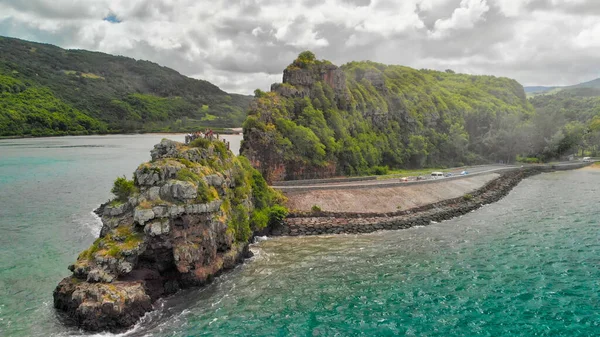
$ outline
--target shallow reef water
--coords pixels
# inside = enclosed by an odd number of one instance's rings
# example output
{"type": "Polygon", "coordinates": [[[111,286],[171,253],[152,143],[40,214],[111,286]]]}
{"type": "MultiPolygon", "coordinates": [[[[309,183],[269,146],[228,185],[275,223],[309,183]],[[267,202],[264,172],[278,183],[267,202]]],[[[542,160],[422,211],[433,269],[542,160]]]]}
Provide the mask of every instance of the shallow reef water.
{"type": "Polygon", "coordinates": [[[163,135],[72,137],[45,139],[0,141],[0,336],[398,336],[598,336],[600,326],[600,171],[584,170],[542,174],[524,180],[504,199],[461,217],[423,227],[361,235],[263,238],[252,246],[254,257],[205,288],[188,290],[158,302],[155,309],[131,330],[120,334],[87,334],[62,324],[52,308],[52,290],[61,278],[70,273],[66,268],[94,239],[100,226],[91,209],[109,198],[110,185],[116,176],[131,173],[139,163],[149,159],[149,150],[163,135]]]}

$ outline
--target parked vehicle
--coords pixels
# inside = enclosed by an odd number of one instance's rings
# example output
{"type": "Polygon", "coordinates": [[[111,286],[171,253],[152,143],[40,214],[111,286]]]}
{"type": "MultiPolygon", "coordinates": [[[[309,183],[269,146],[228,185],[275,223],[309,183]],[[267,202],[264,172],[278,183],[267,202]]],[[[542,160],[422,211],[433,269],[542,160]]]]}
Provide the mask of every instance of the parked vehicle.
{"type": "Polygon", "coordinates": [[[401,177],[400,180],[402,182],[408,182],[408,180],[409,182],[408,177],[401,177]]]}
{"type": "Polygon", "coordinates": [[[462,175],[468,175],[469,173],[469,172],[465,170],[466,171],[463,171],[459,174],[462,175]]]}
{"type": "Polygon", "coordinates": [[[444,175],[447,177],[452,177],[453,175],[453,173],[449,172],[444,175]]]}
{"type": "Polygon", "coordinates": [[[584,162],[591,162],[591,157],[585,157],[581,160],[584,162]]]}
{"type": "Polygon", "coordinates": [[[431,178],[434,179],[443,178],[444,176],[443,172],[432,172],[431,174],[431,178]]]}

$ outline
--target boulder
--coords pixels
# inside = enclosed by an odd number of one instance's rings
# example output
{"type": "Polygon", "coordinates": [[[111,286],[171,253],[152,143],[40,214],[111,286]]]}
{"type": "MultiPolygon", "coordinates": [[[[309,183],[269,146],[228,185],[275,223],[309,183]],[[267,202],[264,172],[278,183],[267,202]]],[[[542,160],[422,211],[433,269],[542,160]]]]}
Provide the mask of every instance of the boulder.
{"type": "Polygon", "coordinates": [[[225,183],[225,179],[219,175],[213,174],[214,175],[209,175],[205,177],[206,181],[207,181],[208,185],[215,187],[223,187],[221,186],[225,183]]]}
{"type": "Polygon", "coordinates": [[[73,277],[69,277],[60,282],[54,292],[54,306],[63,311],[81,327],[90,331],[101,331],[105,330],[118,331],[129,327],[137,322],[144,314],[152,309],[152,300],[146,293],[143,282],[115,282],[107,284],[103,283],[88,283],[73,277]]]}
{"type": "Polygon", "coordinates": [[[155,201],[160,200],[160,187],[158,186],[153,186],[146,191],[146,196],[147,200],[151,201],[155,201]]]}
{"type": "Polygon", "coordinates": [[[166,220],[161,220],[152,222],[147,224],[146,225],[144,229],[145,233],[150,235],[153,236],[157,236],[165,234],[169,234],[170,230],[170,227],[169,220],[164,219],[166,220]]]}
{"type": "Polygon", "coordinates": [[[127,201],[126,203],[121,203],[117,205],[108,205],[104,207],[103,215],[108,216],[117,216],[121,215],[127,211],[129,209],[130,205],[127,201]]]}
{"type": "Polygon", "coordinates": [[[162,158],[176,158],[178,154],[177,146],[177,142],[167,139],[163,139],[160,143],[155,145],[153,150],[151,152],[152,162],[162,158]]]}
{"type": "Polygon", "coordinates": [[[171,180],[166,183],[160,188],[160,197],[164,200],[176,200],[183,201],[197,198],[197,186],[191,183],[192,182],[173,180],[171,180]]]}
{"type": "Polygon", "coordinates": [[[154,218],[156,216],[155,215],[152,209],[144,209],[136,208],[134,211],[134,216],[133,218],[136,223],[142,226],[148,221],[154,218]]]}

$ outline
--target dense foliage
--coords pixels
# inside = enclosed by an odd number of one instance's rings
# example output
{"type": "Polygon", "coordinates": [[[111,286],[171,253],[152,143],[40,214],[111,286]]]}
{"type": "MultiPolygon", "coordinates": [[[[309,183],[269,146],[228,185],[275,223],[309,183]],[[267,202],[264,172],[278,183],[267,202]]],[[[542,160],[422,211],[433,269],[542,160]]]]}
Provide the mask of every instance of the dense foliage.
{"type": "Polygon", "coordinates": [[[118,177],[114,182],[111,192],[116,196],[116,200],[120,202],[124,202],[128,201],[128,198],[134,194],[138,190],[133,180],[128,180],[124,177],[118,177]]]}
{"type": "Polygon", "coordinates": [[[566,89],[556,93],[537,96],[530,100],[536,110],[536,116],[529,136],[539,150],[537,156],[542,159],[554,158],[578,152],[581,156],[588,154],[594,156],[598,155],[598,146],[600,142],[600,88],[583,88],[566,89]]]}
{"type": "Polygon", "coordinates": [[[264,93],[257,90],[254,103],[244,126],[245,137],[243,151],[263,163],[283,163],[288,169],[288,179],[307,178],[307,174],[290,177],[289,171],[308,172],[335,170],[337,174],[351,174],[372,173],[375,167],[413,167],[473,164],[490,161],[512,161],[523,150],[514,134],[534,118],[534,110],[526,98],[522,86],[514,80],[489,76],[475,76],[428,70],[417,70],[401,66],[391,66],[370,62],[352,62],[342,66],[343,76],[338,76],[336,67],[325,61],[315,61],[310,54],[303,54],[284,71],[284,83],[276,86],[274,92],[264,93]]]}
{"type": "MultiPolygon", "coordinates": [[[[258,232],[268,227],[272,228],[280,224],[289,212],[283,205],[285,198],[282,194],[269,186],[261,174],[250,163],[246,157],[236,156],[228,149],[222,141],[199,138],[187,145],[179,144],[178,155],[173,159],[186,166],[177,171],[176,179],[194,184],[197,189],[196,203],[206,203],[216,200],[222,200],[221,208],[223,219],[228,225],[228,229],[237,242],[247,242],[254,232],[258,232]],[[223,174],[231,174],[232,188],[216,188],[208,184],[207,177],[223,174]],[[201,154],[197,156],[198,161],[189,161],[184,153],[191,149],[199,149],[201,154]]],[[[170,163],[159,160],[154,162],[142,164],[139,169],[145,173],[155,170],[160,171],[164,165],[170,163]]],[[[119,186],[125,185],[130,182],[119,177],[112,192],[119,198],[121,197],[114,190],[123,190],[119,186]]]]}
{"type": "Polygon", "coordinates": [[[201,127],[235,127],[242,125],[250,97],[226,93],[209,82],[188,78],[171,69],[146,61],[139,61],[129,58],[79,50],[66,50],[53,46],[0,37],[0,136],[84,134],[92,133],[119,132],[181,131],[196,130],[201,127]]]}

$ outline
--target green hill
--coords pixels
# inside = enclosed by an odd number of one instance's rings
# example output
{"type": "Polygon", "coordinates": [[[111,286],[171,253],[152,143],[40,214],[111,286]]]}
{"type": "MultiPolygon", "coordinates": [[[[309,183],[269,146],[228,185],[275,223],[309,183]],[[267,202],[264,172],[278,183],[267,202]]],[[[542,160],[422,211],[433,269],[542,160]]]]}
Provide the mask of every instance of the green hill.
{"type": "Polygon", "coordinates": [[[540,86],[524,87],[525,91],[529,97],[535,97],[541,95],[555,94],[565,90],[580,89],[585,89],[583,88],[592,89],[596,89],[600,90],[600,78],[570,86],[564,86],[546,87],[540,86]]]}
{"type": "Polygon", "coordinates": [[[268,180],[301,179],[386,171],[384,167],[397,168],[433,167],[503,161],[514,161],[517,155],[536,153],[538,145],[531,144],[527,137],[535,131],[530,122],[536,113],[526,98],[523,88],[518,82],[507,78],[456,74],[452,71],[415,70],[407,67],[386,65],[370,62],[351,62],[339,68],[327,61],[317,61],[312,53],[304,52],[284,71],[283,84],[274,84],[270,93],[256,92],[256,97],[244,126],[244,140],[242,151],[262,172],[268,180]]]}
{"type": "Polygon", "coordinates": [[[200,127],[236,127],[242,124],[251,97],[227,93],[207,81],[188,78],[171,69],[146,61],[135,60],[130,58],[80,50],[65,50],[55,46],[30,42],[0,36],[0,136],[19,136],[28,135],[39,136],[117,132],[183,131],[196,129],[200,127]]]}

